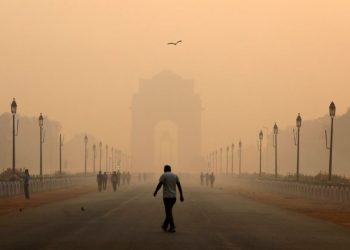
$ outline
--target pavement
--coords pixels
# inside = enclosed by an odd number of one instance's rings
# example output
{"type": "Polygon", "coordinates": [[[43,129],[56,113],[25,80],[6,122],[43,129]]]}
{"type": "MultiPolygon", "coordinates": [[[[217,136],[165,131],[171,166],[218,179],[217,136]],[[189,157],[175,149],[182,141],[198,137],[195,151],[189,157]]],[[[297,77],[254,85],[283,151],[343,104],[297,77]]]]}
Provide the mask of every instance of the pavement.
{"type": "Polygon", "coordinates": [[[124,186],[115,193],[110,191],[101,193],[95,192],[47,204],[37,207],[25,208],[21,213],[17,209],[10,213],[0,216],[0,250],[33,249],[85,249],[187,249],[327,249],[350,249],[350,230],[332,223],[313,218],[291,211],[245,198],[224,189],[202,187],[195,185],[187,185],[183,183],[185,201],[176,203],[174,209],[174,215],[177,233],[171,233],[163,232],[160,227],[164,217],[164,211],[160,192],[155,199],[152,194],[156,185],[138,185],[124,186]]]}

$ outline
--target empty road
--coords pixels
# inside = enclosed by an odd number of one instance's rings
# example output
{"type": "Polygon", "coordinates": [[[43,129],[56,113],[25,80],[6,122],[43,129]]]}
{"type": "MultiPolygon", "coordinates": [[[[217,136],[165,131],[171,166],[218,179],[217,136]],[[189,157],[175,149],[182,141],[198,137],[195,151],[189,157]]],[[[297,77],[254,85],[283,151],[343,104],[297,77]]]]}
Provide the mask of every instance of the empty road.
{"type": "Polygon", "coordinates": [[[156,199],[152,196],[156,183],[153,185],[143,185],[123,187],[115,193],[111,192],[99,193],[95,192],[75,198],[38,207],[25,209],[21,212],[16,211],[0,217],[0,249],[27,249],[58,249],[97,249],[220,249],[350,249],[350,230],[341,227],[327,222],[311,218],[273,206],[263,204],[231,194],[227,190],[187,185],[183,183],[185,203],[176,202],[174,213],[177,233],[163,233],[160,227],[164,216],[161,191],[156,199]],[[82,205],[86,211],[81,211],[82,205]]]}

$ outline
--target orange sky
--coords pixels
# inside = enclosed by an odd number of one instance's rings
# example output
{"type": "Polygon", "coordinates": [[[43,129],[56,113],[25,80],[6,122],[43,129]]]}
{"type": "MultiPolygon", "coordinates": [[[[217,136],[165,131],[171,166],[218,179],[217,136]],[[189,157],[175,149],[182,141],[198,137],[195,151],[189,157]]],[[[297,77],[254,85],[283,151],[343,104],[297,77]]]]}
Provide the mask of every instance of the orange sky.
{"type": "Polygon", "coordinates": [[[326,114],[330,100],[334,100],[339,114],[344,113],[350,105],[350,76],[348,67],[350,58],[350,1],[294,0],[256,0],[198,1],[182,0],[174,1],[156,0],[152,1],[56,0],[12,0],[0,2],[0,112],[8,111],[13,96],[18,99],[18,112],[23,115],[37,115],[41,112],[62,123],[65,133],[69,135],[79,132],[89,132],[109,143],[127,149],[129,145],[130,123],[130,105],[133,93],[138,89],[139,78],[150,78],[163,69],[170,69],[186,78],[195,80],[196,89],[201,95],[204,109],[203,116],[203,147],[204,151],[240,138],[253,143],[261,126],[272,126],[275,120],[282,128],[293,124],[297,113],[301,112],[304,119],[312,119],[326,114]],[[166,46],[166,42],[181,39],[183,43],[177,47],[166,46]]]}

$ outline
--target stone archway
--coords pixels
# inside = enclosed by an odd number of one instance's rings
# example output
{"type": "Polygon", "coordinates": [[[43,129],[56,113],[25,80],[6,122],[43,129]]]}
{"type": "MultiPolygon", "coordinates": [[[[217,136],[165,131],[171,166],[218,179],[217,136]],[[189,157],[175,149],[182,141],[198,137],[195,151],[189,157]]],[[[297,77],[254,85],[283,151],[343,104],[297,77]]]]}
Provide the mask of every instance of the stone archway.
{"type": "Polygon", "coordinates": [[[177,171],[190,171],[199,170],[201,166],[201,115],[202,109],[199,95],[194,92],[194,84],[192,80],[185,80],[171,71],[162,71],[151,79],[140,80],[139,92],[134,95],[131,108],[132,110],[132,124],[131,147],[132,152],[134,169],[144,171],[160,170],[162,166],[155,166],[154,127],[161,121],[168,120],[177,125],[178,159],[178,164],[177,171]]]}

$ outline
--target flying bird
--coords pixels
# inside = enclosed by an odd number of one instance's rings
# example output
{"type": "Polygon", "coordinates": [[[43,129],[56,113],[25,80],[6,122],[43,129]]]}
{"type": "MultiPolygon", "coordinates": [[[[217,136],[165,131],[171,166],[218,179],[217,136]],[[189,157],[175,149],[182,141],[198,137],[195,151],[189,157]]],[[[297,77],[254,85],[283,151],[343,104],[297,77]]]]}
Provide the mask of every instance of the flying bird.
{"type": "Polygon", "coordinates": [[[178,40],[177,42],[169,42],[168,45],[175,45],[176,47],[177,44],[182,42],[182,40],[178,40]]]}

